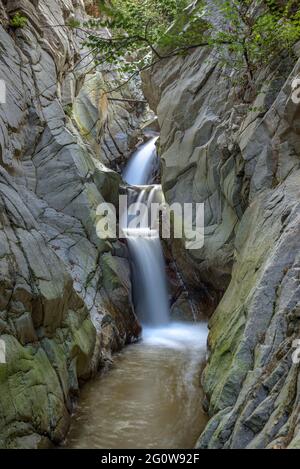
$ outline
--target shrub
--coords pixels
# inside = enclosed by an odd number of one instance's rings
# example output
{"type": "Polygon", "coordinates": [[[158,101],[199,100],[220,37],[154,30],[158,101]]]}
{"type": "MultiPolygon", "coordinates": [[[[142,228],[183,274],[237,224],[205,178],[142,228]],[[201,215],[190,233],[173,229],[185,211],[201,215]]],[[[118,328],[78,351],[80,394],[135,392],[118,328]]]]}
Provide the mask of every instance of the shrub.
{"type": "Polygon", "coordinates": [[[20,12],[17,12],[12,18],[10,22],[10,26],[14,28],[14,29],[23,28],[27,25],[28,21],[26,17],[21,14],[20,12]]]}

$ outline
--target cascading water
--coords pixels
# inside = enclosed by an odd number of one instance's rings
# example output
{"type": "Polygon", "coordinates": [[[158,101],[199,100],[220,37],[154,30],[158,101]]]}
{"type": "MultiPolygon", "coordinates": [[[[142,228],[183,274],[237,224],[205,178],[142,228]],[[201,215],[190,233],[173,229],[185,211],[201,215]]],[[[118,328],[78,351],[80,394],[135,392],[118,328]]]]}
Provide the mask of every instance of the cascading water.
{"type": "Polygon", "coordinates": [[[130,220],[122,221],[122,227],[127,239],[130,254],[133,266],[133,278],[134,300],[136,311],[142,323],[146,325],[154,327],[163,326],[169,323],[169,306],[167,286],[163,254],[158,231],[151,228],[148,214],[151,213],[151,205],[153,202],[162,203],[162,191],[160,186],[144,186],[145,183],[151,181],[151,177],[155,166],[155,161],[157,157],[155,144],[158,137],[154,137],[148,142],[140,147],[133,156],[124,171],[123,178],[127,182],[135,185],[135,190],[129,190],[129,204],[135,203],[135,208],[139,213],[143,207],[147,208],[144,217],[141,218],[141,222],[138,228],[130,228],[130,220]]]}
{"type": "Polygon", "coordinates": [[[156,142],[159,137],[155,136],[148,141],[139,148],[133,155],[125,169],[123,173],[123,178],[128,184],[133,185],[142,185],[150,183],[152,174],[155,167],[156,155],[157,157],[156,148],[156,142]]]}
{"type": "MultiPolygon", "coordinates": [[[[108,373],[85,386],[82,391],[78,409],[72,421],[71,429],[65,444],[67,448],[118,449],[160,449],[188,449],[193,448],[207,421],[207,417],[201,408],[202,392],[200,385],[200,374],[205,358],[205,349],[207,334],[207,328],[205,324],[174,323],[170,321],[167,286],[162,248],[157,230],[148,227],[149,220],[147,215],[141,217],[141,225],[137,228],[131,228],[131,216],[121,217],[120,223],[126,236],[133,267],[133,284],[135,309],[143,325],[143,341],[131,345],[114,358],[114,366],[108,373]]],[[[136,152],[124,172],[125,180],[135,185],[128,187],[129,203],[134,202],[141,208],[143,203],[148,207],[154,202],[161,202],[163,194],[160,186],[145,186],[150,180],[156,161],[155,144],[156,139],[153,138],[136,152]]]]}
{"type": "Polygon", "coordinates": [[[164,273],[164,260],[159,239],[148,237],[129,236],[127,237],[130,253],[133,264],[133,274],[134,296],[137,314],[143,324],[151,326],[161,326],[169,323],[169,309],[166,280],[164,273]]]}

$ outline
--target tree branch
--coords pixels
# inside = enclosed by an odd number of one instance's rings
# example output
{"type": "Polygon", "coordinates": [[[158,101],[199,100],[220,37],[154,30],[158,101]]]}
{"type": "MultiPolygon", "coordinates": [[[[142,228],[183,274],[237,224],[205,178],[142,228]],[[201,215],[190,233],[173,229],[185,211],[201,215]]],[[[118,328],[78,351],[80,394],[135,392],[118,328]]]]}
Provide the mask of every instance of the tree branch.
{"type": "Polygon", "coordinates": [[[145,100],[132,99],[120,98],[108,98],[109,101],[118,101],[132,103],[140,103],[147,104],[147,101],[145,100]]]}

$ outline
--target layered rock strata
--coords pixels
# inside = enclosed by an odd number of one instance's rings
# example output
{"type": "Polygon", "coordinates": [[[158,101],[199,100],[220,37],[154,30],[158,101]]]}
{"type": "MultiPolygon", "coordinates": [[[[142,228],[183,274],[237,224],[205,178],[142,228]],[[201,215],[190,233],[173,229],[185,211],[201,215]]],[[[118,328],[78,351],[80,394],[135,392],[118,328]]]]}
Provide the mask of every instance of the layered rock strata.
{"type": "MultiPolygon", "coordinates": [[[[13,448],[37,448],[60,442],[64,437],[68,428],[73,396],[78,394],[79,384],[111,359],[111,353],[139,336],[139,326],[132,308],[130,276],[126,250],[122,244],[99,239],[96,233],[97,207],[102,201],[117,203],[120,177],[101,163],[101,151],[105,153],[108,143],[87,146],[71,109],[78,105],[78,92],[85,94],[89,91],[86,74],[105,83],[107,76],[99,70],[93,74],[88,64],[90,59],[81,57],[81,33],[66,26],[71,18],[85,19],[84,3],[80,0],[16,0],[0,2],[0,45],[1,49],[0,78],[6,82],[6,104],[0,104],[0,337],[6,348],[6,364],[0,364],[0,447],[13,448]],[[11,28],[11,20],[17,12],[28,20],[24,28],[11,28]]],[[[128,103],[113,103],[107,103],[104,114],[100,105],[92,117],[105,138],[108,132],[112,143],[131,138],[138,125],[133,116],[129,116],[128,103]],[[112,117],[118,113],[118,121],[112,117]]],[[[77,116],[83,116],[80,108],[77,116]]]]}
{"type": "Polygon", "coordinates": [[[300,339],[300,293],[299,272],[300,216],[300,108],[293,92],[294,79],[299,73],[300,63],[283,57],[276,66],[266,67],[257,77],[257,89],[264,83],[262,91],[254,100],[249,99],[250,91],[235,83],[242,83],[235,71],[219,63],[216,51],[209,49],[197,49],[186,57],[174,57],[163,61],[144,76],[144,91],[158,116],[161,132],[162,185],[168,202],[196,202],[205,204],[205,243],[202,249],[187,252],[182,243],[173,244],[173,255],[187,283],[201,295],[204,307],[206,298],[211,299],[217,307],[209,323],[209,358],[203,377],[203,384],[206,395],[206,406],[211,419],[197,446],[201,448],[245,448],[300,447],[299,392],[299,365],[292,362],[294,340],[300,339]]]}

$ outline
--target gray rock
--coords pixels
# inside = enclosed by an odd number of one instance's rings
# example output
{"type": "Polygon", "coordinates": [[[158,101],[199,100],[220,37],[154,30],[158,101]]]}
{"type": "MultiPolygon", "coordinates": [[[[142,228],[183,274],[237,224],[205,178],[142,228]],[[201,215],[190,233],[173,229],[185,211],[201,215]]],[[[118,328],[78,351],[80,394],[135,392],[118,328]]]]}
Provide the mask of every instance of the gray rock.
{"type": "Polygon", "coordinates": [[[277,70],[263,69],[259,77],[265,81],[264,90],[250,106],[239,101],[229,78],[235,72],[217,63],[216,52],[208,49],[198,49],[185,57],[167,59],[144,75],[144,91],[158,117],[161,133],[162,184],[168,202],[203,202],[205,206],[205,243],[202,249],[195,251],[186,251],[183,244],[172,242],[173,255],[190,290],[202,292],[214,296],[216,309],[210,321],[209,358],[202,378],[211,420],[197,444],[199,448],[234,448],[299,447],[299,365],[292,365],[293,341],[300,338],[300,328],[295,313],[299,307],[300,173],[300,158],[299,107],[291,98],[291,85],[300,68],[300,61],[294,65],[287,60],[277,70]]]}
{"type": "MultiPolygon", "coordinates": [[[[101,163],[99,152],[90,145],[86,146],[85,138],[64,111],[66,105],[73,105],[78,91],[87,92],[85,77],[90,70],[86,63],[80,71],[74,67],[80,53],[82,37],[74,31],[61,27],[69,17],[85,18],[83,1],[42,0],[33,2],[23,1],[0,2],[0,16],[3,21],[0,27],[1,56],[0,77],[7,83],[7,104],[0,104],[0,334],[6,345],[7,364],[0,364],[0,448],[39,448],[58,443],[65,437],[69,424],[73,397],[78,394],[79,384],[90,377],[111,358],[111,353],[139,336],[139,325],[132,308],[129,268],[127,258],[113,257],[112,252],[123,253],[116,240],[114,247],[96,236],[96,210],[99,203],[105,201],[117,204],[120,177],[101,163]],[[28,26],[16,31],[7,30],[8,17],[18,10],[28,18],[28,26]],[[102,265],[108,257],[113,287],[108,289],[107,272],[102,265]]],[[[139,124],[125,108],[110,131],[112,139],[128,137],[139,124]]],[[[102,137],[107,130],[105,118],[98,129],[102,137]]],[[[116,113],[122,106],[113,109],[107,104],[108,113],[116,113]]],[[[97,72],[104,84],[108,75],[97,72]]],[[[97,149],[103,148],[100,140],[97,149]]]]}

